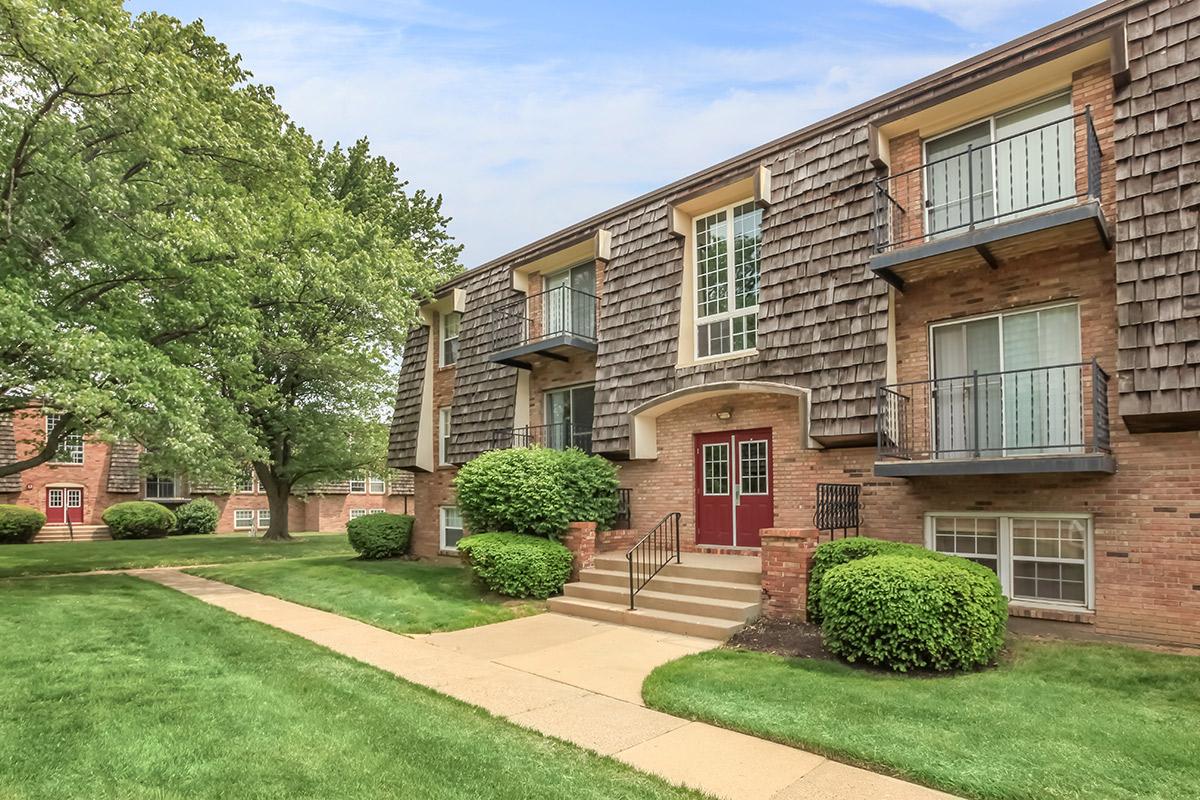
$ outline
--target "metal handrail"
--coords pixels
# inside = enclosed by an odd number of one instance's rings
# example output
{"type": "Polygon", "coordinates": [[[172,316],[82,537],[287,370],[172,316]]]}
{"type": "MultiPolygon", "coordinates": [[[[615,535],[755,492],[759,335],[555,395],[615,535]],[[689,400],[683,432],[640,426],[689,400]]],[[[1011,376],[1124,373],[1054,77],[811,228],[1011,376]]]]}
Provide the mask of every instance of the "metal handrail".
{"type": "Polygon", "coordinates": [[[945,377],[880,386],[877,391],[877,447],[880,456],[909,460],[927,458],[994,458],[1032,453],[1075,452],[1111,453],[1108,413],[1108,374],[1093,357],[1090,361],[945,377]]]}
{"type": "Polygon", "coordinates": [[[592,341],[597,339],[598,302],[595,294],[566,286],[559,286],[494,306],[491,310],[490,316],[493,351],[508,347],[529,344],[557,336],[568,335],[592,341]],[[539,309],[539,314],[530,309],[539,309]]]}
{"type": "Polygon", "coordinates": [[[637,593],[670,562],[680,563],[680,512],[672,512],[664,517],[654,528],[635,543],[626,554],[629,577],[629,610],[636,610],[635,598],[637,593]]]}
{"type": "Polygon", "coordinates": [[[573,446],[591,455],[593,431],[592,427],[577,427],[571,423],[552,423],[545,425],[495,429],[492,433],[492,449],[501,449],[536,446],[542,446],[554,449],[567,449],[573,446]]]}
{"type": "MultiPolygon", "coordinates": [[[[970,230],[981,224],[1082,198],[1100,199],[1101,179],[1100,165],[1103,154],[1095,128],[1091,107],[1087,106],[1083,111],[980,145],[968,145],[964,151],[945,156],[874,180],[875,219],[872,229],[874,251],[880,253],[903,244],[964,229],[970,230]],[[1072,123],[1073,134],[1075,120],[1081,120],[1084,127],[1083,157],[1086,165],[1086,189],[1079,191],[1075,167],[1058,163],[1058,179],[1069,179],[1076,190],[1041,202],[1025,204],[1000,213],[976,216],[975,172],[983,173],[985,163],[994,165],[1000,146],[1022,139],[1032,142],[1037,136],[1042,171],[1042,188],[1045,195],[1046,148],[1043,135],[1046,130],[1072,123]],[[923,174],[920,191],[924,205],[923,212],[930,207],[927,182],[931,179],[933,168],[966,158],[965,172],[966,194],[953,200],[954,204],[965,205],[966,221],[929,231],[929,216],[923,213],[920,234],[901,238],[893,238],[890,212],[893,206],[903,216],[909,212],[895,196],[891,186],[918,173],[923,174]],[[977,171],[973,159],[979,161],[977,171]]],[[[1034,185],[1027,180],[1030,174],[1029,153],[1025,152],[1026,187],[1034,185]]],[[[1011,146],[1008,151],[1010,172],[1014,167],[1011,146]]],[[[1073,139],[1071,153],[1075,156],[1079,146],[1073,139]]],[[[1056,147],[1053,154],[1061,163],[1061,155],[1056,147]]],[[[960,174],[957,187],[961,193],[963,178],[960,174]]],[[[994,184],[990,191],[994,193],[998,190],[994,184]]]]}

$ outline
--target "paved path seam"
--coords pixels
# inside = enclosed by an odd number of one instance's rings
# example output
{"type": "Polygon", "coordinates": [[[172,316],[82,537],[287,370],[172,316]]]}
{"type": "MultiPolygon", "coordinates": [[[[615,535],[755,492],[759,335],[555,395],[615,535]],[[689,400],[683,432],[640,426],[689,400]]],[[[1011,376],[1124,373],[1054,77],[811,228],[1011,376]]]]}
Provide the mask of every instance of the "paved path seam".
{"type": "Polygon", "coordinates": [[[730,800],[953,800],[950,795],[831,760],[806,751],[646,708],[640,698],[641,680],[658,664],[715,646],[712,641],[547,614],[455,632],[420,635],[398,634],[346,617],[167,568],[130,570],[128,574],[164,585],[241,616],[267,624],[481,708],[525,727],[615,758],[647,773],[730,800]]]}

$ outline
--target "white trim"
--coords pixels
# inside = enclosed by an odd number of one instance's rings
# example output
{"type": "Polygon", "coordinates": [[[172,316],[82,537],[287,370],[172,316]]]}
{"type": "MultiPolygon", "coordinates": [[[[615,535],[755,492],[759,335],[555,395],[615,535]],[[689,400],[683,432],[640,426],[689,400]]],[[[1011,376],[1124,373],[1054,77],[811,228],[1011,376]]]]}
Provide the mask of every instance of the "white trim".
{"type": "MultiPolygon", "coordinates": [[[[1095,610],[1095,584],[1094,517],[1091,513],[1071,512],[1014,512],[992,511],[931,511],[924,514],[924,530],[925,548],[936,551],[934,520],[939,517],[984,518],[1000,520],[997,531],[998,540],[996,557],[1002,589],[1009,602],[1010,607],[1027,608],[1040,608],[1078,612],[1095,610]],[[1086,522],[1084,556],[1085,582],[1085,604],[1013,597],[1012,582],[1012,519],[1043,519],[1080,520],[1086,522]]],[[[1079,563],[1075,560],[1049,559],[1057,563],[1079,563]]],[[[1038,560],[1022,556],[1020,560],[1038,560]]]]}
{"type": "Polygon", "coordinates": [[[438,430],[437,453],[439,466],[453,466],[449,463],[447,453],[450,441],[452,413],[452,406],[443,406],[438,408],[438,430]]]}
{"type": "Polygon", "coordinates": [[[757,354],[757,346],[733,350],[733,322],[735,318],[753,318],[755,323],[755,342],[757,343],[761,285],[761,253],[759,254],[758,273],[755,283],[756,303],[751,307],[736,309],[736,275],[734,245],[734,209],[751,204],[760,215],[759,227],[760,245],[762,230],[761,207],[756,204],[754,197],[748,197],[739,201],[695,215],[691,218],[690,239],[687,244],[692,254],[691,263],[692,278],[690,296],[687,300],[692,310],[691,318],[692,336],[692,363],[700,364],[757,354]],[[727,308],[724,312],[702,316],[698,299],[700,266],[697,251],[699,222],[724,212],[726,216],[724,223],[726,228],[725,277],[727,308]],[[728,321],[731,351],[700,356],[700,329],[704,326],[728,321]]]}
{"type": "Polygon", "coordinates": [[[367,494],[367,489],[368,485],[367,481],[367,477],[365,474],[360,477],[352,477],[348,479],[349,493],[354,494],[367,494]],[[362,483],[362,488],[356,489],[355,486],[356,483],[362,483]]]}
{"type": "Polygon", "coordinates": [[[235,530],[249,530],[253,529],[255,518],[255,511],[252,509],[235,509],[233,512],[233,525],[235,530]],[[245,520],[244,524],[239,524],[239,515],[249,515],[248,519],[245,520]]]}
{"type": "Polygon", "coordinates": [[[457,362],[458,355],[456,350],[455,360],[449,362],[445,361],[445,345],[448,339],[446,335],[446,321],[452,315],[457,315],[459,324],[459,333],[452,337],[456,343],[460,339],[462,319],[462,312],[455,310],[439,312],[438,338],[437,336],[438,353],[437,360],[439,368],[454,366],[457,362]]]}
{"type": "Polygon", "coordinates": [[[465,529],[462,525],[461,514],[456,505],[448,505],[446,506],[439,506],[439,551],[444,552],[457,552],[456,546],[448,546],[446,542],[447,520],[447,513],[452,509],[459,514],[459,518],[460,526],[451,528],[460,531],[460,538],[465,537],[466,533],[465,529]]]}
{"type": "Polygon", "coordinates": [[[369,475],[367,477],[367,490],[368,494],[377,495],[382,495],[387,493],[387,484],[386,479],[377,476],[369,475]],[[379,483],[379,490],[372,488],[375,483],[379,483]]]}
{"type": "MultiPolygon", "coordinates": [[[[82,433],[67,433],[60,442],[62,453],[72,453],[70,460],[59,460],[56,455],[47,463],[63,466],[81,466],[85,464],[85,441],[82,433]],[[78,439],[78,445],[74,446],[67,443],[72,439],[78,439]],[[73,457],[76,452],[78,453],[78,461],[73,457]]],[[[49,437],[51,427],[50,422],[51,418],[60,418],[63,414],[56,412],[44,412],[44,434],[49,437]]]]}

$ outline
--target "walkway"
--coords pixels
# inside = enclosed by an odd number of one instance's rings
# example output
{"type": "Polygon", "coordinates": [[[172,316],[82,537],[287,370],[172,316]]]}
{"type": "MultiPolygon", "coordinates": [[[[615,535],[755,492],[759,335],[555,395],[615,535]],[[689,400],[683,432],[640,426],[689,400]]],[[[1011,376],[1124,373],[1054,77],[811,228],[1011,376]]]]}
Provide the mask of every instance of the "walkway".
{"type": "Polygon", "coordinates": [[[398,635],[351,619],[169,569],[131,571],[135,576],[162,584],[239,615],[282,629],[345,655],[482,708],[515,723],[620,760],[640,770],[731,800],[934,800],[948,795],[833,761],[811,753],[720,728],[667,715],[644,707],[639,693],[643,678],[659,664],[716,646],[714,641],[619,626],[554,614],[545,614],[456,632],[413,636],[398,635]]]}

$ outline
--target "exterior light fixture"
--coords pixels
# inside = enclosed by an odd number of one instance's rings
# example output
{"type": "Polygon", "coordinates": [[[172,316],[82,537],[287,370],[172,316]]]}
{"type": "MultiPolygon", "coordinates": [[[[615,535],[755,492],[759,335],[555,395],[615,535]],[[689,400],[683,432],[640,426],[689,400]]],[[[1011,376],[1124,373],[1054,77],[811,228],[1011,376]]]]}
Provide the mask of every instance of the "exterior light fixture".
{"type": "Polygon", "coordinates": [[[733,411],[732,407],[727,406],[718,410],[715,415],[718,420],[728,420],[732,417],[733,411]]]}

